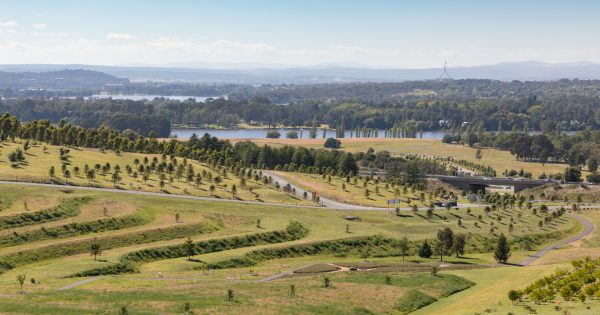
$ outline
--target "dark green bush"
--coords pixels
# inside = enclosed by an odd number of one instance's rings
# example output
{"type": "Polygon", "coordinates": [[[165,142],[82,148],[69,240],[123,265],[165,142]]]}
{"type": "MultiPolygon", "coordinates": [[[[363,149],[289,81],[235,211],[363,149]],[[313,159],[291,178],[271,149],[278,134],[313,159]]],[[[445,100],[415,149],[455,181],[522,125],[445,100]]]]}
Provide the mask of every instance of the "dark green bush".
{"type": "MultiPolygon", "coordinates": [[[[273,243],[277,243],[299,239],[307,235],[308,230],[302,226],[299,222],[292,221],[285,230],[268,232],[218,239],[203,241],[195,243],[194,254],[201,254],[257,245],[273,243]]],[[[183,244],[178,245],[146,249],[129,253],[122,258],[124,261],[141,262],[148,262],[157,260],[184,257],[188,256],[187,252],[183,244]]]]}
{"type": "Polygon", "coordinates": [[[42,227],[38,230],[27,231],[20,233],[14,233],[0,239],[0,247],[5,247],[14,246],[28,242],[40,241],[42,240],[63,238],[91,233],[95,233],[113,230],[117,230],[142,225],[149,223],[150,219],[137,215],[130,215],[126,216],[101,219],[87,222],[75,223],[70,223],[56,227],[48,228],[42,227]]]}
{"type": "Polygon", "coordinates": [[[85,271],[71,275],[70,277],[87,277],[105,275],[114,274],[131,273],[135,273],[139,271],[135,265],[127,263],[118,263],[112,264],[107,266],[96,268],[85,271]]]}
{"type": "Polygon", "coordinates": [[[92,199],[89,197],[76,197],[63,200],[59,205],[53,208],[34,212],[28,212],[20,214],[0,217],[0,230],[12,228],[58,220],[79,215],[81,206],[92,199]]]}
{"type": "Polygon", "coordinates": [[[9,269],[39,261],[84,253],[88,252],[92,242],[98,242],[103,250],[106,250],[138,244],[147,243],[194,236],[200,234],[212,232],[221,228],[222,226],[213,222],[173,226],[165,228],[159,228],[151,230],[140,231],[122,235],[99,237],[94,240],[90,239],[74,241],[66,243],[50,245],[44,247],[13,253],[0,257],[0,269],[9,269]]]}

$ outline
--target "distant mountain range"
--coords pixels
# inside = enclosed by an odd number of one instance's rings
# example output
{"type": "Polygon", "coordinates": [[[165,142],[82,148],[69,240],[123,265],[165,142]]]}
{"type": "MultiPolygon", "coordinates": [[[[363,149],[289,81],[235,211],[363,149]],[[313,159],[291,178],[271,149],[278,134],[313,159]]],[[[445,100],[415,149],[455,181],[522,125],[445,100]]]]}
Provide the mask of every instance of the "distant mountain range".
{"type": "MultiPolygon", "coordinates": [[[[229,83],[252,84],[267,83],[271,84],[290,83],[300,84],[307,83],[385,82],[419,80],[434,80],[439,78],[443,73],[443,68],[413,69],[379,68],[340,66],[291,67],[241,69],[237,70],[229,68],[217,69],[206,66],[201,68],[175,66],[110,66],[67,64],[23,64],[21,65],[0,65],[0,71],[13,72],[37,72],[58,71],[68,69],[77,69],[97,71],[113,76],[104,83],[111,83],[119,78],[126,78],[132,81],[152,81],[216,83],[229,83]]],[[[533,61],[528,62],[509,62],[480,66],[448,68],[448,73],[455,79],[490,79],[506,81],[514,80],[527,81],[537,81],[556,80],[565,78],[572,79],[600,79],[600,64],[586,62],[553,64],[533,61]]]]}
{"type": "Polygon", "coordinates": [[[56,70],[36,72],[36,70],[14,71],[0,71],[0,88],[5,88],[21,90],[49,89],[56,90],[100,89],[107,84],[125,84],[129,83],[129,79],[119,78],[102,72],[80,69],[75,70],[56,70]]]}

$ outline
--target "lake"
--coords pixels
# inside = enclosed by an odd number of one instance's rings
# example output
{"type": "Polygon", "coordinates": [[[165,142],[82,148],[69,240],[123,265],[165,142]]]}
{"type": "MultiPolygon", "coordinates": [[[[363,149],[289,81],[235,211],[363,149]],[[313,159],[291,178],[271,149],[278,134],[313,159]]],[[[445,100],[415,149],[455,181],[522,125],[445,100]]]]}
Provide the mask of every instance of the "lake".
{"type": "MultiPolygon", "coordinates": [[[[171,134],[172,136],[176,136],[179,138],[189,138],[194,133],[200,137],[206,133],[223,139],[238,138],[247,138],[252,139],[261,138],[265,138],[268,131],[278,130],[281,135],[281,138],[286,138],[286,133],[289,131],[294,130],[298,132],[298,137],[308,138],[309,136],[310,129],[288,129],[207,129],[177,128],[173,128],[171,134]]],[[[448,132],[440,131],[427,131],[422,133],[422,138],[427,139],[440,139],[448,132]]],[[[335,138],[336,136],[335,130],[326,130],[326,138],[335,138]]],[[[384,130],[379,130],[378,134],[378,138],[384,138],[385,132],[384,130]]],[[[322,138],[322,131],[320,128],[317,133],[317,138],[322,138]]],[[[350,131],[345,131],[345,138],[350,138],[350,131]]]]}
{"type": "MultiPolygon", "coordinates": [[[[188,138],[194,133],[200,137],[207,133],[221,139],[234,139],[245,138],[249,139],[266,138],[267,132],[270,131],[276,130],[281,134],[281,138],[286,138],[286,133],[292,130],[297,131],[298,137],[307,139],[309,136],[310,129],[295,129],[291,128],[269,129],[223,129],[193,128],[173,128],[171,132],[171,137],[188,138]]],[[[445,134],[450,134],[446,131],[424,131],[421,135],[417,133],[417,138],[430,139],[442,139],[445,134]]],[[[335,130],[326,130],[326,138],[336,138],[335,130]]],[[[385,132],[384,130],[379,130],[377,138],[384,138],[385,132]]],[[[322,138],[322,131],[320,128],[317,133],[317,138],[322,138]]],[[[531,135],[541,134],[541,131],[530,131],[531,135]]],[[[350,131],[345,131],[345,138],[350,138],[350,131]]],[[[570,135],[574,134],[576,131],[566,131],[565,134],[570,135]]],[[[505,131],[505,133],[509,133],[512,131],[505,131]]]]}
{"type": "Polygon", "coordinates": [[[102,99],[111,98],[117,100],[131,100],[135,101],[148,100],[152,100],[156,98],[164,98],[172,100],[185,101],[189,99],[195,99],[196,102],[205,102],[209,97],[214,99],[222,97],[227,99],[227,96],[201,96],[203,97],[197,96],[186,96],[174,95],[170,96],[156,95],[129,95],[125,94],[119,95],[110,95],[96,94],[89,97],[85,99],[93,98],[94,99],[102,99]]]}

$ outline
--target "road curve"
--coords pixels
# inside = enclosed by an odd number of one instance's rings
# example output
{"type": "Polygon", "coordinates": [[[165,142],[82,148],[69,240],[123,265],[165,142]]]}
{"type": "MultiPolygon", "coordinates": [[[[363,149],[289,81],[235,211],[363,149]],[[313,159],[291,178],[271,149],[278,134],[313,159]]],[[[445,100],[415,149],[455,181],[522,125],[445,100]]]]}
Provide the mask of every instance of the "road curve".
{"type": "MultiPolygon", "coordinates": [[[[334,200],[319,196],[320,203],[324,206],[329,208],[349,210],[387,210],[387,208],[376,207],[366,206],[361,206],[349,204],[342,203],[334,200]]],[[[273,181],[279,183],[280,186],[283,187],[289,184],[294,190],[296,195],[303,199],[304,192],[306,192],[308,196],[311,196],[312,192],[303,189],[294,184],[271,171],[263,171],[263,176],[267,176],[271,177],[273,181]]]]}
{"type": "Polygon", "coordinates": [[[536,260],[540,258],[552,250],[559,248],[566,245],[580,240],[591,234],[594,230],[594,226],[592,222],[581,216],[573,213],[569,214],[569,215],[580,222],[584,226],[584,230],[578,234],[574,236],[561,240],[540,250],[533,255],[530,256],[520,262],[519,265],[525,266],[529,265],[536,260]]]}

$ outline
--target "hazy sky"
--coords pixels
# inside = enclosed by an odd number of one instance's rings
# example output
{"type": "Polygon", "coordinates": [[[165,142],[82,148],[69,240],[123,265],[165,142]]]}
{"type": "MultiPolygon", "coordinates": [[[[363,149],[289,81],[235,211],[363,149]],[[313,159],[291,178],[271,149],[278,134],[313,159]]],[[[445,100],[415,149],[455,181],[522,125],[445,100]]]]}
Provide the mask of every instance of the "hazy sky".
{"type": "Polygon", "coordinates": [[[441,66],[446,59],[450,66],[463,66],[512,61],[536,60],[549,62],[600,61],[600,1],[483,1],[417,1],[285,0],[273,1],[243,0],[185,1],[181,0],[161,1],[110,1],[31,1],[3,1],[0,12],[0,63],[68,63],[109,64],[236,63],[296,65],[347,64],[416,68],[441,66]]]}

